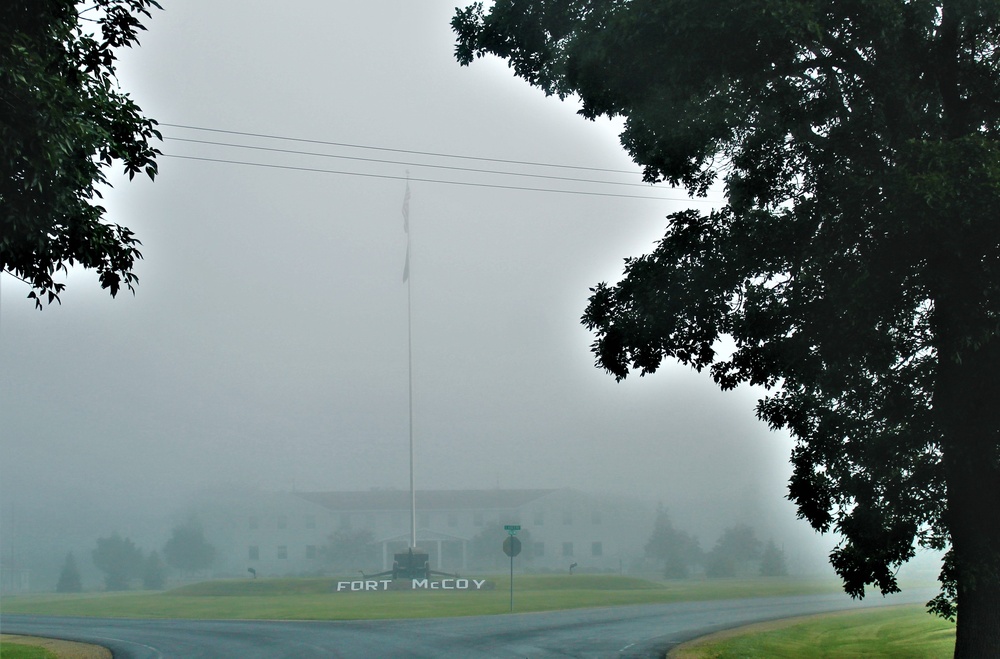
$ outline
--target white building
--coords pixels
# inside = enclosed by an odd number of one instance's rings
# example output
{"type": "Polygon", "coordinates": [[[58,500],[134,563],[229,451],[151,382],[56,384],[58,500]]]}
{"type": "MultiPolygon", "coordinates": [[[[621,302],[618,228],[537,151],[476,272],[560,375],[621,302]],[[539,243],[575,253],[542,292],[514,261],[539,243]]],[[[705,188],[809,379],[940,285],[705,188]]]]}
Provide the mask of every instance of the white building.
{"type": "Polygon", "coordinates": [[[0,564],[0,593],[8,594],[19,593],[24,593],[30,591],[30,571],[24,568],[12,567],[4,564],[0,564]]]}
{"type": "MultiPolygon", "coordinates": [[[[581,571],[620,571],[641,554],[651,532],[655,515],[654,505],[612,497],[591,495],[568,489],[496,490],[443,490],[417,491],[417,546],[429,554],[432,569],[449,572],[490,569],[506,561],[501,548],[504,535],[500,525],[520,524],[519,537],[526,546],[520,560],[524,569],[566,571],[572,563],[581,571]]],[[[339,530],[366,530],[376,545],[371,564],[352,567],[370,573],[391,568],[393,553],[407,550],[411,535],[410,494],[399,489],[351,492],[250,493],[215,501],[200,515],[208,539],[217,549],[216,573],[239,576],[252,568],[257,574],[270,576],[331,572],[324,551],[332,534],[339,530]]]]}

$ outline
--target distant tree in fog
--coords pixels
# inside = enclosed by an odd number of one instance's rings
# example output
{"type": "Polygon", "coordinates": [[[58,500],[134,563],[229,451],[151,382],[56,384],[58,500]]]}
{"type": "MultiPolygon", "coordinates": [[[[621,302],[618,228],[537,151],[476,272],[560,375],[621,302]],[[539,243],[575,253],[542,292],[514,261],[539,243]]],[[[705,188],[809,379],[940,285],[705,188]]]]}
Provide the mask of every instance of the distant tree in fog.
{"type": "Polygon", "coordinates": [[[339,529],[329,536],[327,544],[321,548],[321,556],[336,570],[349,570],[353,571],[366,569],[380,564],[377,553],[377,548],[372,530],[366,529],[345,529],[339,529]]]}
{"type": "Polygon", "coordinates": [[[92,552],[93,563],[105,574],[105,587],[107,591],[127,590],[132,579],[140,576],[143,564],[143,557],[142,552],[129,538],[123,538],[116,533],[109,537],[97,539],[97,548],[92,552]]]}
{"type": "Polygon", "coordinates": [[[710,577],[730,577],[742,575],[752,572],[752,565],[761,559],[762,551],[762,543],[757,538],[752,528],[746,525],[738,525],[725,529],[713,548],[708,555],[706,563],[706,575],[710,577]]]}
{"type": "Polygon", "coordinates": [[[210,567],[215,557],[215,548],[207,542],[201,525],[193,519],[182,525],[174,528],[171,537],[164,546],[163,552],[167,565],[186,572],[195,572],[210,567]]]}
{"type": "Polygon", "coordinates": [[[165,574],[165,566],[158,552],[154,550],[146,558],[143,565],[143,572],[142,576],[143,582],[143,588],[147,590],[160,590],[164,588],[165,574]]]}
{"type": "Polygon", "coordinates": [[[769,540],[764,548],[761,560],[760,571],[760,575],[765,577],[780,576],[787,576],[788,572],[787,569],[784,550],[778,548],[773,540],[769,540]]]}
{"type": "MultiPolygon", "coordinates": [[[[472,564],[481,569],[498,569],[508,564],[509,560],[503,550],[503,543],[509,534],[503,527],[503,523],[494,523],[486,526],[469,541],[469,554],[472,564]]],[[[522,552],[517,556],[518,560],[531,560],[533,556],[533,545],[530,531],[526,529],[517,531],[517,538],[521,542],[522,552]]]]}
{"type": "Polygon", "coordinates": [[[82,586],[81,576],[73,553],[69,552],[67,555],[57,583],[56,590],[60,593],[82,592],[82,586]]]}
{"type": "Polygon", "coordinates": [[[672,579],[686,578],[697,565],[701,563],[703,553],[698,540],[695,536],[674,527],[665,509],[661,506],[658,510],[653,532],[645,546],[645,552],[647,557],[663,563],[664,567],[664,577],[672,579]]]}

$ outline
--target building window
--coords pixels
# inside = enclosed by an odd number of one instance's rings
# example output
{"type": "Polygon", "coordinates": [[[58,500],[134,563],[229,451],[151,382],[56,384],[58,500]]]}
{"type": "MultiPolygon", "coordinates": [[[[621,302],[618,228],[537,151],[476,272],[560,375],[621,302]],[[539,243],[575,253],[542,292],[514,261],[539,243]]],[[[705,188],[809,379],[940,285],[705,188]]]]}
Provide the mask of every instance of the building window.
{"type": "Polygon", "coordinates": [[[250,516],[248,522],[248,529],[255,530],[259,528],[259,519],[255,516],[250,516]]]}
{"type": "Polygon", "coordinates": [[[249,560],[253,560],[254,561],[259,560],[259,546],[248,546],[248,556],[249,560]]]}
{"type": "Polygon", "coordinates": [[[277,547],[277,559],[287,559],[287,546],[282,545],[277,547]]]}
{"type": "Polygon", "coordinates": [[[279,515],[277,519],[277,529],[286,529],[288,524],[288,519],[286,515],[279,515]]]}
{"type": "Polygon", "coordinates": [[[545,550],[545,546],[544,542],[539,541],[534,543],[533,548],[533,557],[543,557],[545,550]]]}
{"type": "Polygon", "coordinates": [[[316,545],[306,545],[306,558],[311,560],[317,558],[317,549],[316,545]]]}
{"type": "Polygon", "coordinates": [[[425,528],[430,527],[430,513],[419,513],[419,526],[425,528]]]}
{"type": "Polygon", "coordinates": [[[564,525],[573,525],[573,517],[572,512],[567,510],[568,511],[563,511],[562,517],[564,525]]]}
{"type": "Polygon", "coordinates": [[[482,512],[475,512],[473,518],[473,522],[474,526],[480,527],[484,525],[484,516],[482,512]]]}
{"type": "Polygon", "coordinates": [[[602,520],[601,511],[595,510],[591,512],[592,524],[597,525],[601,524],[602,520]]]}
{"type": "Polygon", "coordinates": [[[562,555],[565,557],[572,557],[574,553],[573,550],[573,542],[564,542],[562,545],[562,555]]]}
{"type": "Polygon", "coordinates": [[[592,542],[592,556],[603,556],[603,547],[602,542],[592,542]]]}
{"type": "Polygon", "coordinates": [[[458,527],[458,517],[457,513],[451,512],[448,514],[447,523],[449,527],[458,527]]]}
{"type": "Polygon", "coordinates": [[[307,515],[305,518],[305,528],[310,529],[316,529],[316,519],[315,515],[307,515]]]}
{"type": "Polygon", "coordinates": [[[536,510],[534,513],[534,525],[539,526],[544,525],[544,512],[541,510],[536,510]]]}

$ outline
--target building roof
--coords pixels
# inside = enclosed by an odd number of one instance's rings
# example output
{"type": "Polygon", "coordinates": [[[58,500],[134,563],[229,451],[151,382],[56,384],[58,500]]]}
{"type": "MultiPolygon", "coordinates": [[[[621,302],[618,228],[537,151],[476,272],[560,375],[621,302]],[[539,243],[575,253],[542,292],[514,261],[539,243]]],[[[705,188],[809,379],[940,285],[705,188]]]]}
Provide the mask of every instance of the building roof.
{"type": "MultiPolygon", "coordinates": [[[[514,509],[557,491],[553,489],[495,489],[491,490],[416,490],[416,503],[418,511],[443,510],[467,510],[514,509]]],[[[378,511],[391,510],[408,511],[410,507],[410,492],[406,490],[373,490],[369,491],[327,492],[296,492],[296,496],[334,511],[378,511]]]]}

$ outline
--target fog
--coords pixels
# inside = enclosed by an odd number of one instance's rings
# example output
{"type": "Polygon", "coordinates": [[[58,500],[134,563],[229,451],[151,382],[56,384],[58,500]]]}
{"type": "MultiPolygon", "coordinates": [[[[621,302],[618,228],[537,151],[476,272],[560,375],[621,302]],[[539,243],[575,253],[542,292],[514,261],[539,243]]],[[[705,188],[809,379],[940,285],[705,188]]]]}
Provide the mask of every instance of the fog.
{"type": "Polygon", "coordinates": [[[219,484],[273,491],[328,491],[408,488],[409,366],[411,357],[415,481],[419,489],[558,488],[623,495],[667,507],[676,524],[697,533],[707,548],[722,528],[739,521],[820,561],[831,540],[817,538],[784,498],[791,440],[754,419],[757,390],[718,391],[707,376],[670,364],[653,376],[618,382],[593,366],[589,334],[579,323],[591,285],[620,277],[623,258],[648,251],[664,231],[666,214],[693,204],[712,206],[666,187],[608,185],[467,171],[478,168],[639,185],[639,173],[618,144],[616,123],[580,119],[575,103],[546,97],[491,59],[463,69],[454,62],[449,22],[455,2],[365,2],[176,0],[148,21],[141,48],[121,54],[120,80],[147,114],[161,123],[373,147],[360,149],[165,126],[157,181],[114,179],[103,203],[111,220],[131,227],[143,242],[137,293],[110,299],[90,272],[71,271],[61,303],[36,312],[22,283],[0,276],[0,484],[3,560],[55,572],[69,549],[84,563],[96,537],[116,531],[162,544],[195,493],[219,484]],[[177,138],[366,158],[375,162],[221,147],[177,138]],[[400,150],[621,171],[562,169],[405,153],[400,150]],[[410,233],[404,233],[401,213],[409,176],[410,233]],[[402,279],[408,236],[411,241],[410,281],[402,279]],[[267,167],[173,157],[263,163],[267,167]]]}

